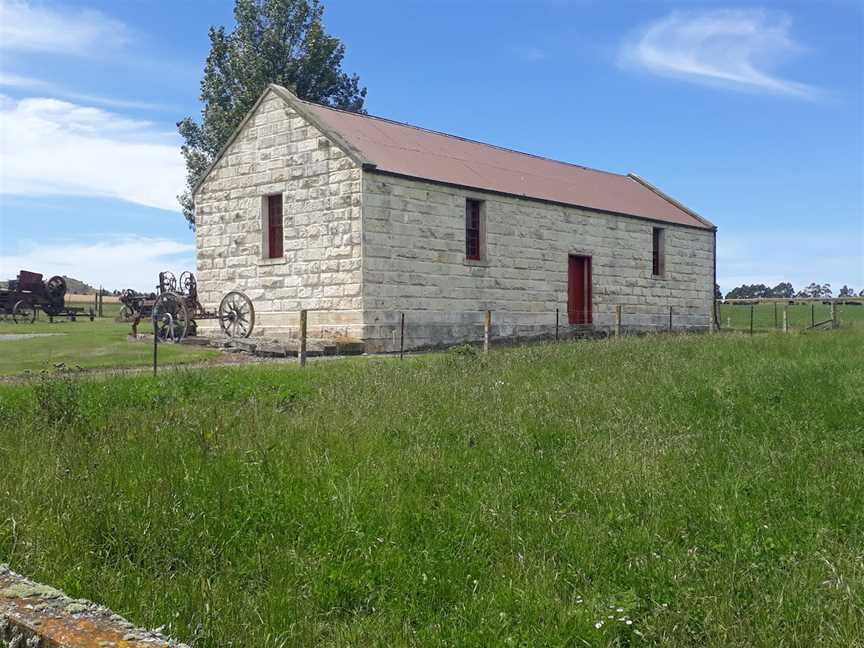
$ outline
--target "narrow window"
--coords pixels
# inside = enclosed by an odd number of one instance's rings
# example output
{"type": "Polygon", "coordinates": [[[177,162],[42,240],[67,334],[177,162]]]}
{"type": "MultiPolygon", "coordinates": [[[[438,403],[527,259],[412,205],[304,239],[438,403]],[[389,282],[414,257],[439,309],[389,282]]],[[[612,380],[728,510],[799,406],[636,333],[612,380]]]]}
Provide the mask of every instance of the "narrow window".
{"type": "Polygon", "coordinates": [[[652,231],[652,274],[655,276],[662,276],[664,273],[664,241],[663,239],[664,229],[655,227],[652,231]]]}
{"type": "Polygon", "coordinates": [[[481,201],[466,198],[465,227],[466,251],[466,258],[470,260],[481,260],[481,201]]]}
{"type": "Polygon", "coordinates": [[[275,194],[267,197],[266,201],[267,217],[267,256],[270,258],[281,258],[283,255],[283,221],[282,194],[275,194]]]}

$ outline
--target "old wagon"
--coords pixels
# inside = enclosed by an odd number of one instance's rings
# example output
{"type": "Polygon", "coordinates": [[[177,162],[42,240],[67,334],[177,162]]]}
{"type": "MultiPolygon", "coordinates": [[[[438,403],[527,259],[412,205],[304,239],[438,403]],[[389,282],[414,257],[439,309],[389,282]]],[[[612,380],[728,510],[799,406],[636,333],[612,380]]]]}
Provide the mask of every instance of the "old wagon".
{"type": "Polygon", "coordinates": [[[125,290],[120,300],[133,322],[133,332],[137,333],[137,327],[142,319],[152,318],[157,336],[163,342],[179,342],[188,336],[195,336],[197,332],[197,320],[217,319],[223,333],[232,338],[245,338],[250,336],[254,327],[255,317],[254,307],[247,295],[237,291],[226,293],[215,311],[208,311],[200,302],[197,290],[197,282],[193,273],[187,271],[181,274],[179,280],[169,271],[159,272],[158,292],[147,295],[125,290]]]}
{"type": "Polygon", "coordinates": [[[10,315],[16,323],[33,323],[40,309],[53,320],[54,317],[66,317],[73,322],[78,316],[86,313],[91,321],[96,317],[93,308],[71,307],[64,304],[67,287],[65,279],[61,276],[53,276],[47,281],[43,281],[43,274],[21,270],[15,280],[9,280],[7,289],[0,289],[0,314],[10,315]]]}

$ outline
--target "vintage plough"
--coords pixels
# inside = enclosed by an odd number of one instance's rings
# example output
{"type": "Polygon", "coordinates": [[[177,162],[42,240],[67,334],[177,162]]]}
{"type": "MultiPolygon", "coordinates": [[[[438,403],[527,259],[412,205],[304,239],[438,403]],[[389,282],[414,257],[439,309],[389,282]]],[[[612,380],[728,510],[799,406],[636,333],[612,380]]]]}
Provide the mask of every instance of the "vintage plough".
{"type": "Polygon", "coordinates": [[[172,272],[165,271],[159,273],[158,293],[143,294],[128,290],[123,292],[120,298],[125,314],[133,319],[133,333],[137,333],[138,325],[143,318],[151,318],[159,341],[170,342],[179,342],[188,336],[195,336],[197,332],[197,320],[217,319],[223,333],[232,338],[246,338],[250,336],[254,327],[255,317],[254,307],[249,297],[238,291],[232,291],[224,295],[216,311],[207,311],[199,301],[195,276],[190,272],[183,272],[178,281],[172,272]]]}
{"type": "Polygon", "coordinates": [[[8,288],[0,290],[0,315],[10,315],[16,323],[34,323],[39,309],[51,318],[65,317],[74,322],[78,315],[87,314],[92,322],[96,316],[93,308],[86,310],[82,307],[71,307],[64,304],[67,287],[65,279],[61,276],[53,276],[47,281],[43,281],[43,274],[21,270],[16,279],[8,282],[8,288]]]}

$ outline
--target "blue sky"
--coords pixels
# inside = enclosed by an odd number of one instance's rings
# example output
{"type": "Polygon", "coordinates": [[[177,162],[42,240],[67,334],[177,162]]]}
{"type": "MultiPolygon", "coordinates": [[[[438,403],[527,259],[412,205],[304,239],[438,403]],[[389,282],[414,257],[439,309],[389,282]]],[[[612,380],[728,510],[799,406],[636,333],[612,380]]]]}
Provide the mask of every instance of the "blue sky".
{"type": "MultiPolygon", "coordinates": [[[[358,73],[368,89],[368,112],[496,144],[611,171],[639,173],[718,225],[718,276],[724,291],[740,283],[792,281],[796,288],[813,281],[864,288],[864,5],[860,2],[733,3],[512,1],[375,1],[325,0],[327,29],[346,44],[345,71],[358,73]]],[[[70,1],[0,0],[0,276],[7,279],[21,268],[72,275],[110,288],[149,287],[161,267],[177,270],[194,267],[194,239],[173,203],[184,178],[174,123],[185,115],[199,115],[198,93],[210,24],[232,25],[231,0],[159,0],[70,1]]]]}

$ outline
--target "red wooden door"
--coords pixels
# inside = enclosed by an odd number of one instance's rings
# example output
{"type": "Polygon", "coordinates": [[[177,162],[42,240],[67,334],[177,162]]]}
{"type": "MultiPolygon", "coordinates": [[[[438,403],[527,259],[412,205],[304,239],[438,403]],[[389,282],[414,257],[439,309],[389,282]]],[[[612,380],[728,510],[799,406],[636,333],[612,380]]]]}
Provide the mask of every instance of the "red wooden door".
{"type": "Polygon", "coordinates": [[[279,258],[283,256],[283,219],[282,196],[277,194],[268,197],[268,256],[271,258],[279,258]]]}
{"type": "Polygon", "coordinates": [[[591,257],[570,255],[568,266],[568,315],[569,323],[577,325],[592,324],[591,257]]]}

